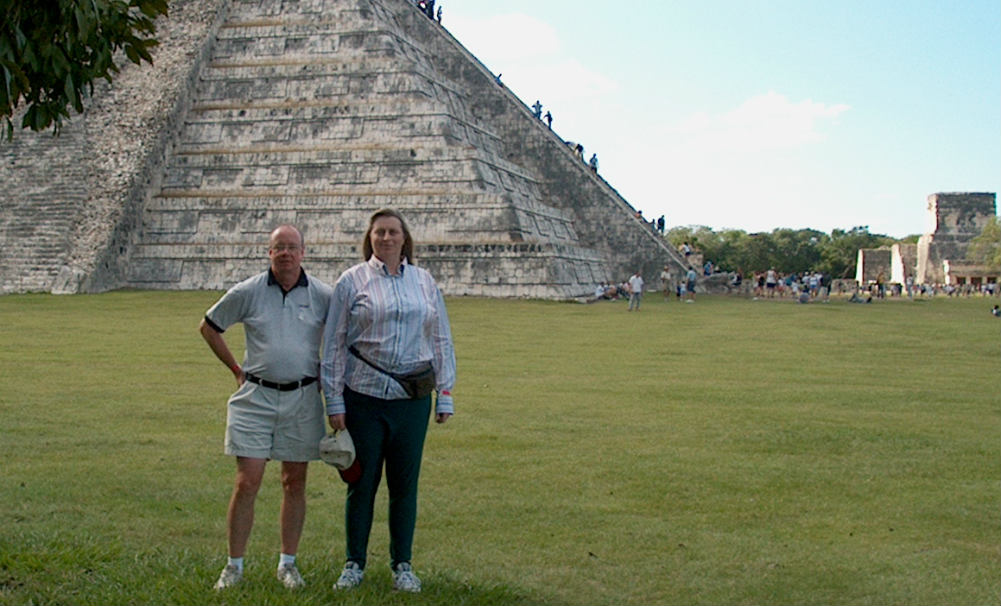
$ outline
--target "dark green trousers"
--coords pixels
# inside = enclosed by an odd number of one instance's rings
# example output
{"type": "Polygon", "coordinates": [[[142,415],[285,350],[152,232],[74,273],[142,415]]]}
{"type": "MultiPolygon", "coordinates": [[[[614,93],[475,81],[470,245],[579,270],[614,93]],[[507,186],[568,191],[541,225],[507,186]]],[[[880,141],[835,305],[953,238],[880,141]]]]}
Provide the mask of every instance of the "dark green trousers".
{"type": "Polygon", "coordinates": [[[346,520],[347,560],[356,562],[364,569],[367,558],[367,548],[373,520],[375,499],[384,466],[389,494],[390,557],[392,565],[411,560],[414,531],[416,522],[418,483],[424,443],[429,421],[431,402],[431,396],[413,400],[385,400],[361,394],[345,388],[344,395],[346,412],[345,421],[355,446],[357,459],[362,469],[360,479],[348,487],[345,515],[346,520]]]}

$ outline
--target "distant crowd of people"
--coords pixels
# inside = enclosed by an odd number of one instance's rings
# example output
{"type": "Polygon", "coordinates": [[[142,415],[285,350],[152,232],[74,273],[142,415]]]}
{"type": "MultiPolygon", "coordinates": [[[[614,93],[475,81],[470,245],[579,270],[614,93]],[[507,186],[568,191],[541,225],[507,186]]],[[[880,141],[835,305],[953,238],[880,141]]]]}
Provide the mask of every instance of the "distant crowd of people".
{"type": "MultiPolygon", "coordinates": [[[[829,302],[832,294],[849,297],[850,302],[867,303],[888,297],[963,296],[997,296],[999,292],[997,283],[951,285],[933,284],[915,284],[911,277],[902,284],[896,283],[888,284],[881,278],[859,286],[854,280],[834,280],[828,272],[814,271],[780,273],[772,267],[765,271],[753,272],[749,283],[745,285],[743,270],[723,271],[710,260],[706,260],[701,266],[691,264],[681,269],[666,264],[660,274],[660,287],[665,301],[672,298],[689,303],[696,301],[696,290],[701,280],[712,278],[709,288],[750,296],[755,299],[791,299],[800,303],[829,302]]],[[[644,284],[641,273],[637,271],[629,278],[618,283],[598,283],[588,302],[625,299],[630,301],[629,311],[639,310],[644,284]]]]}
{"type": "Polygon", "coordinates": [[[832,277],[826,273],[811,271],[780,274],[773,268],[769,268],[766,272],[755,272],[753,280],[753,296],[757,298],[769,298],[790,296],[802,302],[818,299],[828,301],[831,293],[832,277]]]}
{"type": "Polygon", "coordinates": [[[642,296],[645,284],[640,272],[638,270],[626,280],[618,284],[602,283],[596,287],[592,297],[587,302],[595,302],[603,300],[608,300],[629,299],[629,305],[628,311],[639,311],[642,296]]]}

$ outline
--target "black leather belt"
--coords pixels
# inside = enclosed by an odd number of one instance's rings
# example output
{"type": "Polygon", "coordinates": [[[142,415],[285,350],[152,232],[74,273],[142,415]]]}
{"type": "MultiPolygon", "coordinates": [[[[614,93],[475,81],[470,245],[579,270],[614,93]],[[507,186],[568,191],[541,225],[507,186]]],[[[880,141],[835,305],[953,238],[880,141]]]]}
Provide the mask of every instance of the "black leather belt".
{"type": "Polygon", "coordinates": [[[250,373],[245,373],[246,380],[262,386],[280,391],[290,391],[302,388],[316,382],[317,377],[306,377],[299,381],[288,383],[277,383],[263,379],[250,373]]]}

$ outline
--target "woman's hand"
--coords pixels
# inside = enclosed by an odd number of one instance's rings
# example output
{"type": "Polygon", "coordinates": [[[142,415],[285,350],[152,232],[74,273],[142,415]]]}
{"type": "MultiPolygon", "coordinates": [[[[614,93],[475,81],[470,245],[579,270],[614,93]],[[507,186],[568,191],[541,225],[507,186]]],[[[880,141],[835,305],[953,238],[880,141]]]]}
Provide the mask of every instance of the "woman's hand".
{"type": "Polygon", "coordinates": [[[342,430],[346,428],[345,421],[345,416],[342,412],[342,414],[328,415],[328,421],[331,428],[336,431],[342,430]]]}
{"type": "Polygon", "coordinates": [[[437,424],[442,424],[446,422],[452,415],[451,413],[437,413],[435,419],[437,424]]]}

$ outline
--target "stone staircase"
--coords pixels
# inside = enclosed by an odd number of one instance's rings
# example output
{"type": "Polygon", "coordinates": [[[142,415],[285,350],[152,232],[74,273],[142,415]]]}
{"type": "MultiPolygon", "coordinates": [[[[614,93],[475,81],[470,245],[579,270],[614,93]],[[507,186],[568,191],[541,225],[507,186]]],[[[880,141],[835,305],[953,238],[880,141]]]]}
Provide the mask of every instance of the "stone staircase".
{"type": "MultiPolygon", "coordinates": [[[[56,282],[67,292],[123,287],[165,289],[223,289],[265,268],[267,236],[276,225],[287,222],[302,228],[307,241],[306,270],[329,282],[360,259],[360,239],[372,210],[389,206],[404,212],[417,243],[417,262],[431,270],[446,294],[564,299],[588,296],[598,282],[623,279],[640,267],[652,284],[664,263],[682,264],[679,255],[634,215],[632,207],[590,170],[507,89],[496,85],[490,72],[441,26],[425,17],[407,0],[213,0],[221,9],[181,102],[176,125],[159,150],[160,162],[148,162],[125,212],[110,213],[105,244],[91,253],[95,261],[75,265],[66,278],[67,264],[42,262],[31,287],[13,285],[13,271],[0,274],[5,292],[52,289],[56,282]]],[[[38,253],[42,260],[59,253],[73,233],[74,212],[47,224],[55,234],[38,253]]],[[[35,227],[12,223],[5,209],[0,218],[4,242],[35,227]]],[[[55,194],[59,208],[88,203],[95,195],[69,192],[55,194]]]]}
{"type": "Polygon", "coordinates": [[[138,219],[137,210],[162,171],[162,158],[169,145],[176,115],[183,112],[191,66],[198,63],[221,5],[228,0],[170,0],[170,19],[159,21],[157,36],[161,43],[154,52],[155,64],[138,67],[119,57],[120,70],[112,86],[100,80],[95,83],[94,94],[85,101],[85,111],[66,122],[60,134],[17,130],[12,141],[0,140],[0,243],[6,251],[0,258],[0,293],[43,292],[66,293],[102,291],[123,286],[122,273],[138,219]]]}
{"type": "MultiPolygon", "coordinates": [[[[60,271],[59,265],[51,262],[65,256],[70,247],[69,236],[77,216],[76,208],[88,197],[86,183],[84,179],[69,180],[53,184],[46,179],[48,171],[73,171],[74,167],[68,162],[69,156],[53,152],[43,139],[19,138],[1,145],[6,153],[4,189],[17,190],[20,195],[16,198],[3,199],[0,215],[0,236],[4,245],[3,259],[0,263],[0,276],[3,282],[2,292],[23,292],[47,290],[60,271]]],[[[69,135],[63,138],[64,146],[82,150],[87,148],[83,137],[69,135]]]]}
{"type": "Polygon", "coordinates": [[[305,231],[308,247],[306,268],[329,282],[360,259],[360,239],[371,211],[388,205],[403,211],[418,243],[418,262],[433,271],[448,294],[561,298],[581,296],[606,272],[604,259],[579,244],[570,214],[545,203],[540,184],[529,170],[504,158],[505,145],[496,132],[469,114],[464,92],[437,73],[428,54],[408,36],[418,26],[441,36],[438,25],[425,18],[402,22],[417,11],[405,1],[283,3],[235,0],[219,30],[209,62],[202,69],[180,141],[168,163],[160,191],[145,205],[139,237],[129,263],[128,286],[150,288],[224,288],[264,267],[267,235],[277,223],[292,222],[305,231]]]}

